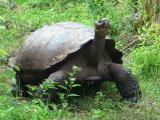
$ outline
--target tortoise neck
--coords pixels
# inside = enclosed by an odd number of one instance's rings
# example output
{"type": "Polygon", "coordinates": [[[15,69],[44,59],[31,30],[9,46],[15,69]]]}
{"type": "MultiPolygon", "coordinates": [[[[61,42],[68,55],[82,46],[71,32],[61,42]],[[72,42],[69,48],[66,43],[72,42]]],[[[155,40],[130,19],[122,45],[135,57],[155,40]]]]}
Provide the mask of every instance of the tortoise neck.
{"type": "Polygon", "coordinates": [[[92,44],[91,51],[90,61],[88,62],[90,62],[92,66],[97,67],[103,52],[103,51],[105,47],[105,36],[101,36],[100,33],[96,32],[95,33],[94,40],[92,44]]]}

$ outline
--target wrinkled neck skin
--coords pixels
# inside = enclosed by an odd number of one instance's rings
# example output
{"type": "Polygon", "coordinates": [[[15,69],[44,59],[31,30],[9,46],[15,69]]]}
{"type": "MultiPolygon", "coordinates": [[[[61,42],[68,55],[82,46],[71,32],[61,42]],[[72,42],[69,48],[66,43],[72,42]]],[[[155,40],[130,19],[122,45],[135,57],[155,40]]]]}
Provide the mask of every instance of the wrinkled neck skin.
{"type": "Polygon", "coordinates": [[[89,62],[91,65],[92,66],[97,68],[99,62],[102,55],[103,51],[105,47],[105,36],[100,35],[100,33],[96,32],[95,31],[95,35],[91,50],[91,54],[89,62]]]}

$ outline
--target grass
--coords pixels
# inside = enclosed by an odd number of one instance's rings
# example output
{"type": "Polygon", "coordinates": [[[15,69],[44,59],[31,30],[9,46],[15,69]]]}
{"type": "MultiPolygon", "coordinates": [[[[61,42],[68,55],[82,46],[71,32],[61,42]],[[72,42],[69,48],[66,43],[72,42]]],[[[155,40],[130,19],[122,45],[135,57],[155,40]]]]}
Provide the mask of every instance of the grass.
{"type": "Polygon", "coordinates": [[[99,3],[95,0],[95,4],[91,6],[87,4],[90,4],[86,2],[69,2],[65,4],[62,4],[62,2],[54,2],[50,5],[49,6],[46,2],[39,0],[40,1],[37,0],[37,2],[29,1],[24,4],[17,4],[16,8],[9,9],[11,8],[6,8],[0,7],[1,15],[3,19],[10,21],[9,28],[11,29],[5,32],[1,31],[1,48],[5,48],[8,47],[7,51],[9,52],[16,49],[23,41],[24,37],[29,34],[29,32],[41,27],[44,25],[48,24],[52,24],[56,22],[63,21],[73,21],[80,22],[86,24],[90,26],[93,26],[94,21],[95,21],[100,18],[104,17],[108,17],[112,20],[113,32],[112,31],[114,37],[116,37],[121,34],[126,33],[131,33],[128,31],[133,31],[133,24],[128,24],[133,22],[133,12],[132,14],[133,9],[127,5],[127,2],[123,4],[119,4],[119,6],[115,7],[114,8],[115,4],[111,2],[104,2],[102,7],[106,8],[104,12],[93,10],[95,6],[98,10],[98,7],[100,7],[95,5],[99,3]],[[35,8],[31,7],[35,4],[37,4],[35,8]],[[120,31],[125,30],[122,32],[120,31]]]}
{"type": "Polygon", "coordinates": [[[65,108],[52,104],[54,111],[48,110],[48,106],[38,99],[27,100],[21,97],[17,98],[12,97],[11,92],[12,87],[11,86],[12,81],[15,81],[14,75],[15,75],[14,71],[8,66],[6,66],[3,60],[7,58],[7,54],[12,54],[12,52],[17,50],[23,42],[26,37],[33,31],[45,25],[49,25],[61,21],[74,21],[86,24],[92,27],[95,20],[103,17],[107,17],[111,19],[112,23],[112,37],[116,38],[117,47],[122,48],[130,41],[129,39],[135,34],[134,27],[135,18],[134,17],[134,5],[131,0],[125,0],[118,3],[114,0],[103,2],[103,0],[78,0],[76,3],[71,0],[62,1],[50,0],[42,1],[44,0],[18,0],[12,1],[5,8],[1,1],[0,8],[0,60],[1,64],[0,77],[0,119],[7,120],[42,120],[46,119],[51,120],[58,120],[56,119],[64,120],[68,119],[79,120],[83,119],[94,120],[99,120],[101,119],[108,120],[158,120],[160,117],[160,75],[159,71],[160,67],[159,50],[159,28],[156,24],[152,27],[143,29],[139,34],[139,43],[134,49],[130,48],[130,52],[125,52],[124,59],[126,67],[127,66],[132,70],[138,79],[143,93],[143,97],[137,104],[122,102],[120,102],[120,96],[114,84],[115,83],[108,83],[103,84],[101,90],[95,95],[92,94],[75,99],[69,102],[69,107],[65,108]]]}

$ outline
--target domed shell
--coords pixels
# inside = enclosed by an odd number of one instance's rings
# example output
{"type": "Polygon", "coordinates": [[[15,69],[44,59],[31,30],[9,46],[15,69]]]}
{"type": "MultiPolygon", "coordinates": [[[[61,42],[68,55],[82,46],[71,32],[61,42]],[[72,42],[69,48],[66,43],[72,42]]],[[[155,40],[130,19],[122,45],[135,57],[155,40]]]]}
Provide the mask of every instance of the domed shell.
{"type": "Polygon", "coordinates": [[[91,28],[85,25],[79,23],[71,22],[60,22],[62,23],[58,23],[51,26],[45,26],[32,33],[25,41],[15,58],[13,60],[13,64],[17,65],[18,66],[23,69],[30,70],[44,70],[61,61],[66,58],[68,54],[78,51],[85,44],[94,39],[94,30],[91,28]]]}
{"type": "Polygon", "coordinates": [[[21,68],[26,69],[38,69],[42,70],[48,68],[53,65],[63,60],[70,53],[72,53],[80,49],[82,45],[89,41],[89,40],[93,39],[94,35],[94,30],[91,28],[85,25],[73,22],[62,22],[51,26],[45,26],[32,33],[25,41],[14,60],[14,63],[21,68]]]}

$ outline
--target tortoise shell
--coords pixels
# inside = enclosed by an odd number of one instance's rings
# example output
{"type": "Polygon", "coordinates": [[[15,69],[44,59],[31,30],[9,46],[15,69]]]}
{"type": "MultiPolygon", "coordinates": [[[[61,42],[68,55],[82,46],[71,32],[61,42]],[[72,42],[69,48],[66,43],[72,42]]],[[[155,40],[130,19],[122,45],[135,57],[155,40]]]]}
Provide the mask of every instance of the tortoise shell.
{"type": "MultiPolygon", "coordinates": [[[[94,37],[95,32],[94,29],[83,24],[72,22],[62,22],[49,26],[45,26],[32,33],[25,41],[18,53],[12,61],[12,64],[14,64],[20,67],[20,69],[27,70],[43,70],[47,69],[56,64],[64,60],[68,55],[76,52],[83,48],[83,46],[88,44],[92,44],[94,37]]],[[[114,40],[111,39],[106,36],[106,41],[105,46],[114,62],[118,63],[122,63],[121,56],[122,58],[122,53],[116,49],[115,48],[115,44],[114,40]]]]}

